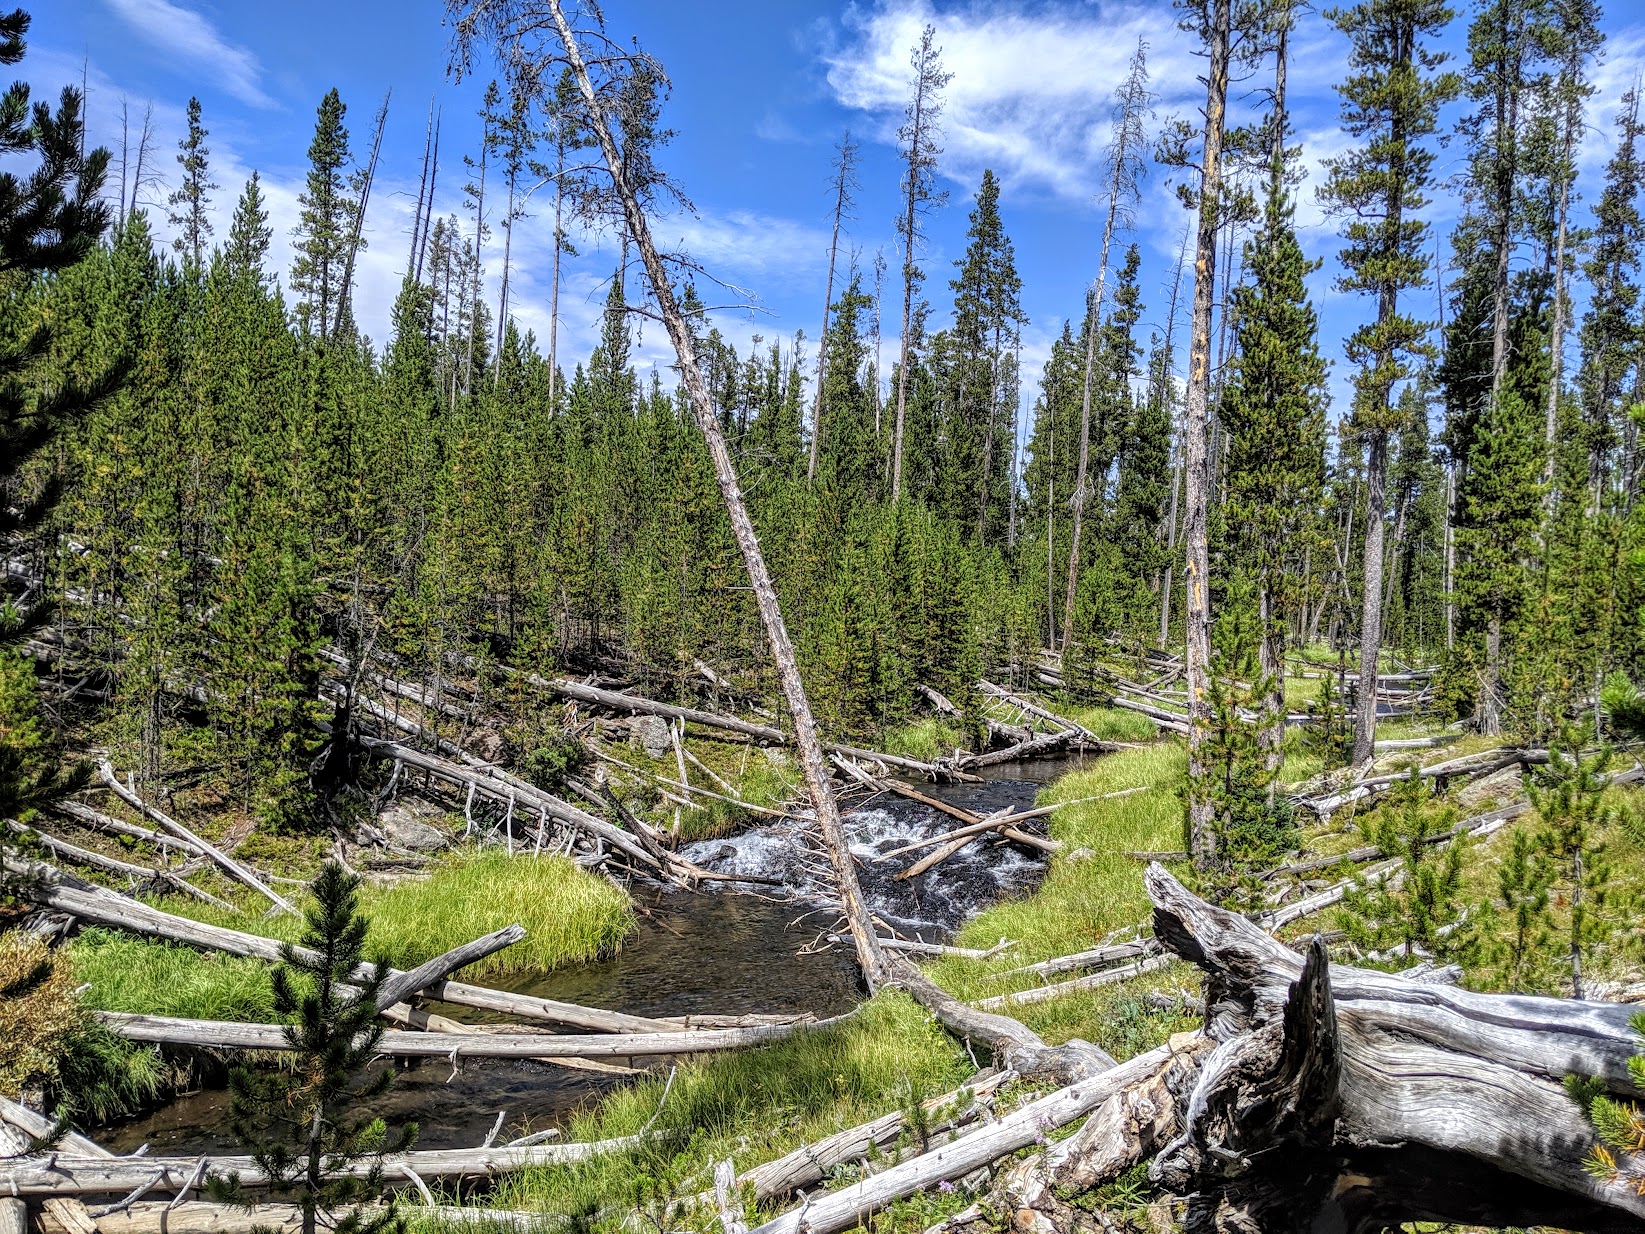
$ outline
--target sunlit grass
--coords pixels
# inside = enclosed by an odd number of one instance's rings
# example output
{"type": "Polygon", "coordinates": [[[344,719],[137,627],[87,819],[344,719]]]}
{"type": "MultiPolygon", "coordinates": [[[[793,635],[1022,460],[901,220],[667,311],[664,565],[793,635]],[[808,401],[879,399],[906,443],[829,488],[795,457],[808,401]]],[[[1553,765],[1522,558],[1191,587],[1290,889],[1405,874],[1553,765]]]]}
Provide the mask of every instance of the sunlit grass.
{"type": "MultiPolygon", "coordinates": [[[[618,949],[634,922],[628,897],[615,885],[561,857],[510,857],[498,851],[456,854],[437,867],[431,878],[387,888],[363,887],[362,910],[370,920],[367,951],[396,967],[408,968],[476,937],[518,922],[527,929],[527,938],[462,970],[469,979],[510,972],[543,971],[596,958],[618,949]]],[[[76,970],[90,986],[87,1001],[97,1008],[198,1018],[264,1021],[273,1017],[267,961],[210,953],[111,931],[87,930],[72,945],[76,970]]],[[[255,910],[230,912],[191,900],[171,899],[161,904],[168,912],[284,941],[296,941],[303,925],[293,916],[265,917],[255,910]]]]}
{"type": "Polygon", "coordinates": [[[907,724],[887,729],[884,739],[883,751],[892,755],[924,761],[928,761],[965,745],[958,729],[950,721],[937,717],[928,717],[907,724]]]}

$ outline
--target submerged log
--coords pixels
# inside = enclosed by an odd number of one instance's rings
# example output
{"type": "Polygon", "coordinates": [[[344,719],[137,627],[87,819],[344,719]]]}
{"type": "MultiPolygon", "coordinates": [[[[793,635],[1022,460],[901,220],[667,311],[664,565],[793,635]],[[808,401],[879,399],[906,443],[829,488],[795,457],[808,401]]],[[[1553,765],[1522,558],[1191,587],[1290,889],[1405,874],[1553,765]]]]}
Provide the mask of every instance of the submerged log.
{"type": "Polygon", "coordinates": [[[1594,1141],[1593,1129],[1562,1086],[1568,1074],[1591,1076],[1624,1100],[1641,1097],[1628,1063],[1639,1046],[1629,1022],[1637,1009],[1624,1005],[1478,993],[1325,962],[1324,944],[1316,940],[1305,959],[1240,916],[1204,903],[1157,864],[1146,873],[1158,934],[1167,947],[1208,973],[1209,1031],[1218,1044],[1200,1075],[1182,1132],[1153,1164],[1154,1178],[1189,1198],[1188,1233],[1260,1230],[1276,1234],[1325,1228],[1360,1234],[1412,1220],[1495,1226],[1551,1226],[1599,1231],[1637,1230],[1645,1214],[1645,1195],[1587,1173],[1583,1162],[1594,1141]]]}

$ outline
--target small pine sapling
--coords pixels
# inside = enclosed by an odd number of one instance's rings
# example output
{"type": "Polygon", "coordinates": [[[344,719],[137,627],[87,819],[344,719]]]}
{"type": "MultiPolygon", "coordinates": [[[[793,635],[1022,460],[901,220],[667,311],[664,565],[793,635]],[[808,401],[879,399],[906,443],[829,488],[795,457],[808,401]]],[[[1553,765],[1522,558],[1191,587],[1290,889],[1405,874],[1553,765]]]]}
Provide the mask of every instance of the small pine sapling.
{"type": "Polygon", "coordinates": [[[1481,959],[1495,967],[1498,981],[1507,990],[1518,993],[1547,992],[1551,987],[1549,956],[1554,939],[1554,925],[1551,913],[1551,887],[1558,872],[1534,835],[1522,830],[1513,833],[1511,848],[1498,869],[1497,897],[1484,908],[1481,927],[1481,959]]]}
{"type": "Polygon", "coordinates": [[[1351,943],[1365,952],[1395,951],[1406,960],[1416,957],[1454,958],[1468,953],[1471,941],[1460,900],[1465,837],[1459,835],[1443,846],[1437,843],[1453,830],[1457,815],[1453,807],[1434,805],[1428,783],[1414,770],[1395,786],[1366,829],[1369,839],[1387,854],[1398,858],[1402,866],[1378,881],[1363,881],[1345,895],[1342,923],[1351,943]]]}
{"type": "Polygon", "coordinates": [[[1305,748],[1320,758],[1325,771],[1345,766],[1352,750],[1352,730],[1349,721],[1349,711],[1335,676],[1328,674],[1321,683],[1318,698],[1309,702],[1307,708],[1312,722],[1303,728],[1302,737],[1305,748]]]}
{"type": "MultiPolygon", "coordinates": [[[[1587,1172],[1607,1185],[1628,1187],[1635,1195],[1645,1195],[1645,1112],[1634,1102],[1616,1100],[1596,1077],[1566,1076],[1566,1089],[1593,1123],[1597,1140],[1584,1163],[1587,1172]]],[[[1645,1055],[1635,1054],[1627,1063],[1631,1085],[1638,1090],[1645,1090],[1645,1055]]],[[[1633,1017],[1630,1023],[1634,1032],[1645,1040],[1645,1012],[1633,1017]]]]}
{"type": "Polygon", "coordinates": [[[1623,821],[1622,809],[1605,804],[1606,771],[1612,756],[1607,746],[1585,759],[1580,748],[1580,733],[1572,728],[1550,748],[1550,763],[1526,789],[1542,825],[1539,840],[1557,870],[1557,886],[1567,907],[1567,941],[1572,997],[1584,998],[1585,962],[1617,933],[1619,912],[1626,907],[1611,889],[1610,868],[1605,858],[1604,835],[1623,821]]]}
{"type": "MultiPolygon", "coordinates": [[[[241,1065],[230,1074],[230,1127],[267,1180],[270,1197],[294,1202],[302,1212],[302,1234],[315,1234],[323,1223],[334,1234],[403,1234],[404,1223],[392,1205],[368,1214],[359,1206],[384,1192],[383,1155],[406,1151],[415,1140],[418,1127],[410,1123],[392,1137],[381,1120],[354,1114],[390,1086],[393,1070],[369,1071],[384,1030],[374,1003],[388,970],[376,961],[364,981],[353,975],[362,963],[369,921],[358,913],[358,878],[329,861],[313,884],[315,904],[306,911],[302,945],[317,954],[311,959],[286,944],[272,978],[275,1007],[291,1018],[284,1035],[296,1059],[293,1066],[266,1073],[241,1065]],[[366,1171],[342,1176],[340,1170],[369,1161],[366,1171]]],[[[219,1202],[247,1204],[239,1179],[211,1175],[207,1190],[219,1202]]]]}

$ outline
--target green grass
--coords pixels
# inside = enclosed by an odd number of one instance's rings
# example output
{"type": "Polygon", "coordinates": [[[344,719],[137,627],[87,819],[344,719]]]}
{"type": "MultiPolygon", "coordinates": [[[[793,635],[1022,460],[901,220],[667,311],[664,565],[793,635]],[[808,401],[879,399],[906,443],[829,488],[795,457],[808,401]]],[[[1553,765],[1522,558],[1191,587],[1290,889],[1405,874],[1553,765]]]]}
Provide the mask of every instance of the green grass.
{"type": "MultiPolygon", "coordinates": [[[[559,857],[529,858],[492,852],[457,854],[440,865],[429,879],[388,888],[364,887],[361,905],[371,924],[367,951],[405,969],[472,939],[517,922],[527,929],[527,938],[462,970],[469,979],[512,972],[544,971],[593,959],[618,949],[634,923],[628,897],[610,882],[559,857]]],[[[267,1021],[273,1018],[268,963],[100,930],[86,930],[70,946],[79,979],[90,984],[86,1001],[95,1008],[209,1019],[267,1021]]],[[[285,941],[296,941],[303,926],[292,916],[266,918],[253,911],[231,913],[191,900],[171,899],[160,906],[176,914],[285,941]]]]}
{"type": "Polygon", "coordinates": [[[938,717],[928,717],[923,719],[888,729],[885,734],[882,748],[885,753],[923,761],[930,761],[942,754],[949,753],[965,744],[958,729],[951,721],[938,717]]]}
{"type": "MultiPolygon", "coordinates": [[[[489,1202],[497,1208],[549,1212],[585,1229],[598,1225],[614,1229],[633,1216],[636,1198],[663,1204],[708,1189],[713,1163],[730,1157],[740,1169],[781,1156],[799,1145],[958,1086],[974,1069],[965,1051],[906,996],[888,992],[870,1001],[846,1024],[826,1030],[802,1033],[773,1045],[680,1064],[664,1101],[665,1076],[651,1077],[618,1091],[572,1120],[566,1139],[595,1140],[633,1135],[647,1128],[657,1138],[640,1149],[570,1166],[534,1168],[500,1180],[489,1202]]],[[[667,1229],[711,1228],[712,1214],[669,1213],[667,1229]]]]}

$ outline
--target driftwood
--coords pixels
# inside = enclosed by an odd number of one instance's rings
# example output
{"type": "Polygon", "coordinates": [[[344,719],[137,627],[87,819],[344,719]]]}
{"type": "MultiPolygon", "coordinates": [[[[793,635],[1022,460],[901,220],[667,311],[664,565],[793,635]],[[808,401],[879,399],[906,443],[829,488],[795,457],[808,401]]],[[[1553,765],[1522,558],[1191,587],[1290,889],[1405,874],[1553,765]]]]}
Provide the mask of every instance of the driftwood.
{"type": "Polygon", "coordinates": [[[1039,756],[1064,749],[1080,740],[1080,734],[1072,728],[1049,734],[1032,736],[1006,748],[985,753],[968,755],[959,761],[964,768],[986,767],[1039,756]]]}
{"type": "MultiPolygon", "coordinates": [[[[377,1048],[379,1054],[392,1057],[487,1058],[522,1058],[526,1059],[651,1057],[714,1052],[781,1041],[803,1028],[825,1029],[850,1019],[848,1015],[807,1023],[766,1024],[740,1028],[616,1034],[464,1033],[385,1031],[377,1048]]],[[[100,1012],[96,1015],[111,1031],[128,1040],[193,1046],[197,1048],[283,1051],[291,1049],[285,1025],[184,1019],[128,1013],[100,1012]]]]}
{"type": "Polygon", "coordinates": [[[119,782],[110,763],[105,759],[99,762],[99,774],[102,782],[124,801],[141,814],[181,839],[193,845],[234,878],[262,894],[282,911],[295,915],[297,911],[293,905],[249,870],[161,811],[150,805],[119,782]]]}
{"type": "Polygon", "coordinates": [[[1063,972],[1094,968],[1158,953],[1161,949],[1157,939],[1147,938],[1125,943],[1111,944],[989,975],[999,979],[1020,975],[1048,976],[1063,972]]]}
{"type": "MultiPolygon", "coordinates": [[[[52,1120],[11,1099],[0,1095],[0,1121],[30,1139],[42,1139],[52,1135],[56,1128],[52,1120]]],[[[71,1130],[63,1135],[59,1145],[63,1150],[84,1155],[112,1155],[85,1136],[71,1130]]]]}
{"type": "Polygon", "coordinates": [[[1111,700],[1113,706],[1136,712],[1155,723],[1157,727],[1179,734],[1186,734],[1190,731],[1186,715],[1167,710],[1116,694],[1111,700]]]}
{"type": "Polygon", "coordinates": [[[196,856],[205,857],[204,851],[191,842],[117,819],[76,801],[63,799],[49,803],[49,811],[93,829],[142,840],[159,847],[163,855],[170,849],[196,856]]]}
{"type": "Polygon", "coordinates": [[[1570,1074],[1591,1076],[1619,1097],[1639,1098],[1628,1063],[1639,1046],[1628,1021],[1637,1009],[1624,1005],[1476,993],[1328,963],[1323,942],[1315,939],[1305,959],[1239,916],[1203,903],[1157,864],[1146,873],[1158,934],[1169,948],[1208,972],[1209,1033],[1217,1042],[1187,1107],[1186,1126],[1151,1167],[1156,1180],[1188,1198],[1187,1232],[1258,1230],[1276,1234],[1325,1228],[1357,1234],[1412,1221],[1636,1231],[1645,1215],[1645,1196],[1587,1173],[1583,1164],[1594,1134],[1561,1082],[1570,1074]]]}

